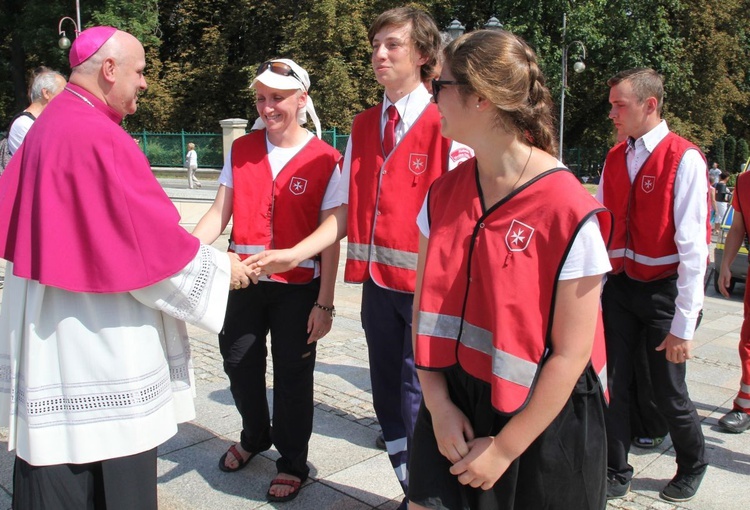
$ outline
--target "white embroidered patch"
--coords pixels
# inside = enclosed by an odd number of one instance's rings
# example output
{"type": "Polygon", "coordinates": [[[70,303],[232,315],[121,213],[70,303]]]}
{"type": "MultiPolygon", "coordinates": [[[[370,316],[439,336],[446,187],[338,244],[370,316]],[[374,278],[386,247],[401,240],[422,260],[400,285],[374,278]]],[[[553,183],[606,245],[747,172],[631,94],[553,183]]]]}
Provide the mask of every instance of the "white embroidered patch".
{"type": "Polygon", "coordinates": [[[516,252],[525,250],[528,246],[535,230],[534,228],[524,223],[514,219],[511,224],[505,237],[505,242],[509,251],[516,252]]]}
{"type": "Polygon", "coordinates": [[[652,192],[655,186],[655,176],[643,176],[642,179],[642,190],[647,193],[648,193],[652,192]]]}
{"type": "Polygon", "coordinates": [[[289,188],[292,193],[296,195],[300,195],[304,193],[306,189],[307,183],[308,181],[305,179],[297,177],[293,177],[290,182],[289,188]]]}
{"type": "Polygon", "coordinates": [[[425,171],[427,167],[428,155],[426,154],[410,153],[409,160],[409,167],[410,171],[417,175],[421,174],[425,171]]]}

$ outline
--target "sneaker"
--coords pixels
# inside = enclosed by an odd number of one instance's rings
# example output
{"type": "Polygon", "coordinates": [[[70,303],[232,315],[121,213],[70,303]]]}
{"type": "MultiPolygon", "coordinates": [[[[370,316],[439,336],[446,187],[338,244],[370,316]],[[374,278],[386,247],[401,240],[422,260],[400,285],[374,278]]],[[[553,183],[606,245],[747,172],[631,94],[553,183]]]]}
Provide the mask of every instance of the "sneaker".
{"type": "Polygon", "coordinates": [[[740,410],[733,410],[720,419],[718,423],[721,428],[727,431],[735,433],[740,433],[750,428],[750,414],[744,412],[740,410]]]}
{"type": "Polygon", "coordinates": [[[652,438],[644,437],[637,437],[633,438],[632,444],[637,447],[645,449],[651,449],[655,448],[659,446],[664,442],[665,436],[660,437],[656,437],[652,438]]]}
{"type": "Polygon", "coordinates": [[[700,474],[681,474],[678,472],[675,476],[665,487],[660,493],[660,497],[665,500],[672,502],[685,502],[691,500],[696,494],[706,471],[705,468],[700,474]]]}
{"type": "Polygon", "coordinates": [[[625,480],[622,476],[608,473],[607,476],[607,492],[606,490],[607,500],[622,498],[630,491],[631,480],[625,480]]]}

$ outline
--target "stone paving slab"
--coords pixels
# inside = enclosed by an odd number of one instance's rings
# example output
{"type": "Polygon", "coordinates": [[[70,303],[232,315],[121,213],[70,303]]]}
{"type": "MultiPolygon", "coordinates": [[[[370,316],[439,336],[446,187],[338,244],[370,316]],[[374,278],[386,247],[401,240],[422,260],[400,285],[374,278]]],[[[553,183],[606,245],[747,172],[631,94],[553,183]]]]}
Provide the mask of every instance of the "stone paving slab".
{"type": "MultiPolygon", "coordinates": [[[[272,449],[259,456],[239,473],[223,473],[217,468],[218,459],[238,437],[241,424],[230,395],[215,336],[189,326],[197,385],[196,420],[180,425],[178,434],[159,448],[158,474],[160,508],[168,510],[249,509],[396,509],[402,496],[385,453],[373,448],[379,429],[373,410],[366,349],[359,313],[360,287],[342,283],[340,270],[336,293],[337,314],[333,330],[318,345],[315,390],[315,424],[310,446],[311,479],[306,483],[299,498],[291,503],[269,504],[264,498],[268,483],[275,473],[274,461],[278,454],[272,449]]],[[[636,471],[632,492],[622,499],[610,502],[607,509],[690,510],[743,510],[748,507],[744,497],[750,474],[750,433],[735,435],[721,432],[715,423],[730,408],[739,382],[740,370],[736,352],[742,318],[742,285],[738,285],[731,299],[720,298],[709,285],[703,322],[696,335],[696,358],[689,362],[688,386],[702,418],[711,465],[698,495],[693,501],[676,505],[658,499],[658,492],[675,473],[674,455],[669,438],[656,450],[632,449],[632,462],[636,471]]],[[[10,508],[13,454],[0,450],[0,509],[10,508]]],[[[180,190],[176,181],[174,191],[167,190],[177,203],[181,200],[200,200],[206,209],[213,197],[205,198],[212,190],[180,190]]],[[[195,216],[189,206],[181,206],[187,229],[195,216]]],[[[271,403],[272,366],[269,360],[267,378],[271,403]]],[[[227,247],[226,233],[214,245],[221,250],[227,247]]],[[[0,440],[5,442],[7,430],[0,430],[0,440]]],[[[5,266],[0,260],[0,276],[5,266]]]]}

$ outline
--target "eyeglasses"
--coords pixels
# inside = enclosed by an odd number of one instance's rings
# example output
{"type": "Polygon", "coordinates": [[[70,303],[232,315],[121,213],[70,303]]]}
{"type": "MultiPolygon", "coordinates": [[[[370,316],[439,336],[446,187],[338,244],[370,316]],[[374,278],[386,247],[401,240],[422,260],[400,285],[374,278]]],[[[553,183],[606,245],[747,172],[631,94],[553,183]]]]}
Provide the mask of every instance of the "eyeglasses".
{"type": "Polygon", "coordinates": [[[466,83],[453,80],[442,80],[432,79],[432,87],[433,99],[435,103],[438,103],[438,99],[439,93],[442,87],[450,85],[466,85],[466,83]]]}
{"type": "Polygon", "coordinates": [[[256,73],[256,77],[263,73],[267,69],[276,74],[284,76],[291,76],[299,81],[304,87],[305,85],[299,75],[295,73],[291,66],[283,62],[273,61],[266,61],[259,66],[256,73]]]}

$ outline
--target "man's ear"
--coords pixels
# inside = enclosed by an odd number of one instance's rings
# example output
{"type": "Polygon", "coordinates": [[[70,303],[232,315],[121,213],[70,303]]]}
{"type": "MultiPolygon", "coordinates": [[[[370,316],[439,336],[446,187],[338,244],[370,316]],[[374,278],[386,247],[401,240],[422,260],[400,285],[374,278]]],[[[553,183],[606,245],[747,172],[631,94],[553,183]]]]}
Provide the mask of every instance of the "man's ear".
{"type": "Polygon", "coordinates": [[[646,111],[649,115],[657,111],[658,102],[656,98],[654,97],[650,97],[645,100],[646,111]]]}
{"type": "Polygon", "coordinates": [[[116,63],[114,58],[108,56],[102,63],[102,74],[107,82],[114,83],[115,79],[115,75],[116,63]]]}

